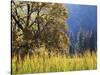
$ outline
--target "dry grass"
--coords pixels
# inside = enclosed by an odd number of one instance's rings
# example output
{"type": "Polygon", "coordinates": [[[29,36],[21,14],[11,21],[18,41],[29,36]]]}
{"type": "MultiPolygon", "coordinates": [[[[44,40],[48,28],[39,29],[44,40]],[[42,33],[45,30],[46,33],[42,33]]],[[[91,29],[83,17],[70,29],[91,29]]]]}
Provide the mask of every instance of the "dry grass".
{"type": "Polygon", "coordinates": [[[26,56],[24,60],[24,61],[21,60],[21,58],[19,63],[15,63],[17,62],[17,58],[15,55],[13,59],[12,57],[12,73],[15,74],[31,73],[35,73],[50,72],[63,72],[77,70],[89,70],[96,69],[97,67],[97,58],[95,53],[90,54],[90,53],[88,50],[85,54],[84,52],[84,55],[77,55],[77,54],[72,56],[68,56],[62,55],[62,56],[60,55],[56,56],[52,55],[51,57],[47,56],[49,55],[45,53],[44,54],[40,56],[36,55],[34,55],[30,57],[29,56],[29,55],[26,56]]]}

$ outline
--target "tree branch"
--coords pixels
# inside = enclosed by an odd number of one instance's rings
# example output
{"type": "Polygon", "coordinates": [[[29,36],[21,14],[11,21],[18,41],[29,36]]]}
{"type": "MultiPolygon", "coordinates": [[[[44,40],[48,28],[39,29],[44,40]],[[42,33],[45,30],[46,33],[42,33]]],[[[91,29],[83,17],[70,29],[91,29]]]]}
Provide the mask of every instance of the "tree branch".
{"type": "Polygon", "coordinates": [[[15,21],[20,29],[23,30],[23,27],[22,26],[13,14],[11,14],[11,16],[15,21]]]}
{"type": "Polygon", "coordinates": [[[29,21],[30,17],[31,13],[30,15],[30,6],[31,5],[27,4],[27,19],[26,28],[29,24],[29,21]]]}

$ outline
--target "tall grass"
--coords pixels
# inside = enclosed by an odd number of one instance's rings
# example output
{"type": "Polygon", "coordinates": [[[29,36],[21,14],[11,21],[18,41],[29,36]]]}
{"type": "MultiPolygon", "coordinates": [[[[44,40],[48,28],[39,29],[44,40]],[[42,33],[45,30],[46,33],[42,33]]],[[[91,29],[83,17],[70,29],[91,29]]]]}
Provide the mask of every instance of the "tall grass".
{"type": "Polygon", "coordinates": [[[19,59],[19,63],[15,63],[17,62],[17,58],[15,55],[12,59],[12,73],[15,74],[31,73],[35,73],[50,72],[61,72],[61,71],[63,72],[77,70],[89,70],[96,69],[97,67],[97,63],[96,54],[92,52],[92,54],[88,51],[86,52],[82,55],[76,54],[72,56],[60,55],[51,55],[50,58],[48,54],[46,54],[46,51],[44,54],[37,56],[39,55],[33,55],[30,57],[29,55],[25,56],[25,59],[23,60],[19,59]]]}

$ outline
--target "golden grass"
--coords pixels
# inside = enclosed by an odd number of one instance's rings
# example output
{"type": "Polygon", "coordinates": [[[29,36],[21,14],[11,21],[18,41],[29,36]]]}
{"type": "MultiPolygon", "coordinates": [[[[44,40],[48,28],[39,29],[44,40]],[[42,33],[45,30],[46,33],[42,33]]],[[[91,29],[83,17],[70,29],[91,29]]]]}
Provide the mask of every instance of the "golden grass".
{"type": "Polygon", "coordinates": [[[12,73],[15,74],[31,73],[35,73],[50,72],[64,72],[68,71],[81,70],[92,70],[97,68],[97,58],[95,53],[90,54],[90,52],[88,51],[82,55],[80,55],[80,56],[76,54],[77,55],[70,56],[66,56],[64,55],[60,56],[62,55],[54,56],[49,57],[47,54],[41,55],[43,56],[34,55],[30,57],[29,56],[29,55],[26,56],[24,61],[21,60],[21,58],[19,63],[15,63],[17,62],[17,59],[15,55],[12,59],[12,73]]]}

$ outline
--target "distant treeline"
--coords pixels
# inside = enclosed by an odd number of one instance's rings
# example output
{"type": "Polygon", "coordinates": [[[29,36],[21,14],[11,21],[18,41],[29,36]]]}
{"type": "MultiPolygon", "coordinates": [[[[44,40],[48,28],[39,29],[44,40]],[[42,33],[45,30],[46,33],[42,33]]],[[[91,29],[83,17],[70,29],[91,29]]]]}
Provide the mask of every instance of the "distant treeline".
{"type": "Polygon", "coordinates": [[[75,37],[72,32],[70,32],[68,33],[70,40],[70,45],[69,49],[70,53],[69,51],[70,54],[78,53],[82,53],[86,51],[88,48],[92,53],[92,51],[96,52],[97,50],[97,29],[96,28],[86,31],[82,29],[79,30],[79,33],[78,31],[75,37]]]}

